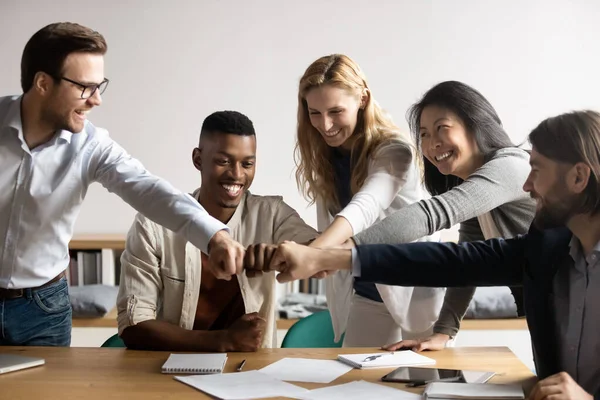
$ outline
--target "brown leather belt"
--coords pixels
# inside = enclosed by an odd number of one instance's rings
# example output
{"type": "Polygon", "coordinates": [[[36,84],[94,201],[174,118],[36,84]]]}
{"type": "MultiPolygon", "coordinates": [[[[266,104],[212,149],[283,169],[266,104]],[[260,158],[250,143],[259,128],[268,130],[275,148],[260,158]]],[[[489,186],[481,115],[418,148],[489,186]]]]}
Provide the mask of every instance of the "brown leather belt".
{"type": "Polygon", "coordinates": [[[46,283],[40,286],[31,288],[14,289],[10,289],[0,288],[0,300],[6,300],[15,299],[19,298],[24,297],[27,290],[37,290],[48,286],[59,281],[59,280],[67,275],[63,272],[58,275],[46,283]]]}

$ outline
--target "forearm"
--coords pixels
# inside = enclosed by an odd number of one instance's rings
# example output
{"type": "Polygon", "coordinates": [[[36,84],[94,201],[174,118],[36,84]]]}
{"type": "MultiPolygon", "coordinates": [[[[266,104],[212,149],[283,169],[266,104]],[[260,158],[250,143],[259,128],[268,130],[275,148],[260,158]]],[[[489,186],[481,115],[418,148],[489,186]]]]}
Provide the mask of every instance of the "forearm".
{"type": "Polygon", "coordinates": [[[476,289],[475,287],[464,287],[460,288],[448,288],[445,295],[444,301],[438,320],[434,326],[433,333],[440,333],[448,335],[452,337],[456,336],[460,328],[460,323],[466,312],[476,289]]]}
{"type": "Polygon", "coordinates": [[[128,348],[139,350],[178,351],[191,351],[195,352],[212,351],[223,352],[229,350],[225,343],[225,336],[224,331],[212,331],[188,330],[164,321],[154,320],[148,320],[135,325],[127,327],[120,336],[128,348]]]}
{"type": "Polygon", "coordinates": [[[178,190],[168,182],[148,172],[140,162],[129,155],[119,146],[107,138],[95,153],[90,168],[90,181],[97,181],[110,191],[116,194],[131,206],[149,219],[177,233],[181,234],[202,251],[207,252],[208,243],[216,232],[223,229],[227,229],[225,225],[210,216],[193,197],[178,190]]]}
{"type": "Polygon", "coordinates": [[[363,231],[358,233],[352,238],[356,244],[375,244],[398,243],[408,243],[435,232],[434,228],[429,222],[429,217],[419,203],[415,203],[408,206],[404,207],[363,231]]]}
{"type": "Polygon", "coordinates": [[[352,236],[353,232],[350,223],[343,217],[338,216],[334,220],[331,225],[324,230],[322,234],[318,236],[315,240],[310,243],[311,247],[321,248],[341,245],[343,243],[352,236]]]}
{"type": "Polygon", "coordinates": [[[355,242],[361,244],[396,243],[406,243],[481,215],[502,205],[524,197],[522,186],[529,172],[528,156],[524,151],[514,150],[492,159],[470,176],[466,181],[446,192],[403,208],[354,237],[355,242]]]}
{"type": "Polygon", "coordinates": [[[153,221],[183,236],[202,251],[208,253],[209,243],[215,234],[227,228],[221,223],[209,215],[200,205],[197,201],[187,194],[180,192],[164,181],[153,182],[150,178],[148,193],[144,194],[137,192],[128,193],[121,197],[138,211],[153,221]]]}
{"type": "Polygon", "coordinates": [[[464,243],[459,245],[451,243],[416,243],[392,245],[368,245],[356,246],[361,266],[361,279],[382,284],[404,286],[445,287],[498,286],[522,284],[523,238],[507,240],[493,239],[484,242],[464,243]]]}

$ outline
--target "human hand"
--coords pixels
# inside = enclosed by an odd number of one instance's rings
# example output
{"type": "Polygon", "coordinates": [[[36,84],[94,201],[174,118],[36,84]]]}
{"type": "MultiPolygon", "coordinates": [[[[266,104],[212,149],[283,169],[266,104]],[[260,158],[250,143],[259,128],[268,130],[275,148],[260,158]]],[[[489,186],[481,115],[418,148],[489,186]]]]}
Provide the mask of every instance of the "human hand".
{"type": "Polygon", "coordinates": [[[351,252],[347,250],[319,249],[312,248],[291,242],[285,242],[280,244],[271,261],[269,269],[280,271],[276,279],[281,283],[296,280],[308,278],[326,270],[351,269],[352,263],[351,252]]]}
{"type": "Polygon", "coordinates": [[[538,382],[531,392],[528,399],[531,400],[589,400],[593,400],[593,396],[586,392],[582,387],[578,385],[568,373],[564,372],[560,372],[538,382]]]}
{"type": "Polygon", "coordinates": [[[225,336],[223,345],[224,351],[239,351],[243,352],[256,351],[261,345],[264,332],[266,325],[266,321],[255,312],[254,313],[246,314],[241,317],[232,324],[225,332],[225,336]]]}
{"type": "Polygon", "coordinates": [[[209,243],[209,254],[207,258],[203,253],[203,262],[213,274],[218,279],[230,280],[233,275],[241,273],[243,268],[243,262],[245,250],[239,243],[232,239],[227,231],[221,230],[214,235],[209,243]]]}
{"type": "MultiPolygon", "coordinates": [[[[352,249],[356,246],[352,238],[349,238],[343,243],[339,245],[323,247],[315,247],[314,242],[309,244],[309,247],[317,248],[338,249],[352,249]]],[[[311,278],[322,279],[332,275],[337,271],[334,270],[324,270],[310,277],[311,278]]]]}
{"type": "Polygon", "coordinates": [[[381,347],[385,350],[392,351],[403,349],[410,349],[414,351],[435,350],[440,350],[444,349],[447,343],[450,339],[449,335],[438,333],[434,333],[428,337],[424,338],[409,340],[403,340],[399,342],[391,344],[381,347]]]}
{"type": "Polygon", "coordinates": [[[264,272],[270,272],[269,266],[271,262],[271,260],[277,249],[277,245],[270,245],[262,243],[258,244],[254,244],[247,247],[244,259],[244,267],[247,277],[253,277],[260,276],[264,272]]]}
{"type": "Polygon", "coordinates": [[[321,251],[289,241],[285,241],[279,245],[270,263],[269,268],[271,270],[279,271],[277,279],[280,283],[285,282],[308,278],[321,271],[315,269],[316,265],[310,263],[310,253],[321,251]]]}

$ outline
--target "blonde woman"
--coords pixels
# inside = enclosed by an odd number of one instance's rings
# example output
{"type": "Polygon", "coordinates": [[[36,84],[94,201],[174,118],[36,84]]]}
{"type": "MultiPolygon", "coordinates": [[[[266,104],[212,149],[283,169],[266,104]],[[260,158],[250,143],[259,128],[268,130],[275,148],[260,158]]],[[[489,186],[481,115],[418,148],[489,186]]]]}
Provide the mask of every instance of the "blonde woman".
{"type": "MultiPolygon", "coordinates": [[[[334,54],[320,58],[310,65],[300,80],[297,141],[295,155],[297,167],[296,179],[305,196],[317,206],[318,230],[322,233],[310,246],[323,247],[340,245],[353,236],[379,220],[403,207],[421,200],[426,195],[420,184],[414,149],[408,137],[402,134],[373,98],[364,75],[358,65],[347,56],[334,54]]],[[[431,333],[443,301],[444,289],[434,288],[406,288],[372,284],[353,279],[350,273],[339,271],[326,278],[327,301],[337,342],[345,331],[344,347],[371,347],[431,333]]]]}

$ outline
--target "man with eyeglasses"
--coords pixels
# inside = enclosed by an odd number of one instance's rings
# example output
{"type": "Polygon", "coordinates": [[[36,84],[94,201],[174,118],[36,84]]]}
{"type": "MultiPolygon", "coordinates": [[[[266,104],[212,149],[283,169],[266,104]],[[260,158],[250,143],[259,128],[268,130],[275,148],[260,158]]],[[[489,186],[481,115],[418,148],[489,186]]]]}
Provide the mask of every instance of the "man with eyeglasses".
{"type": "Polygon", "coordinates": [[[46,26],[33,35],[25,46],[21,64],[21,83],[24,95],[0,98],[0,345],[70,346],[71,336],[71,309],[65,272],[69,262],[68,245],[81,204],[91,183],[98,182],[148,218],[183,236],[208,256],[208,266],[217,278],[229,278],[243,268],[244,248],[230,237],[227,226],[211,217],[193,197],[178,190],[150,173],[109,137],[108,132],[87,121],[87,114],[102,103],[101,95],[109,84],[104,75],[104,55],[108,47],[102,35],[90,29],[74,23],[57,23],[46,26]]]}

